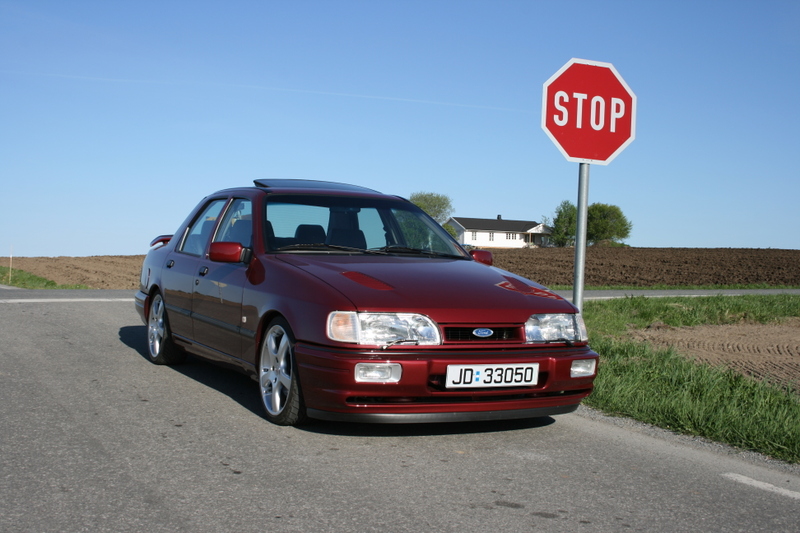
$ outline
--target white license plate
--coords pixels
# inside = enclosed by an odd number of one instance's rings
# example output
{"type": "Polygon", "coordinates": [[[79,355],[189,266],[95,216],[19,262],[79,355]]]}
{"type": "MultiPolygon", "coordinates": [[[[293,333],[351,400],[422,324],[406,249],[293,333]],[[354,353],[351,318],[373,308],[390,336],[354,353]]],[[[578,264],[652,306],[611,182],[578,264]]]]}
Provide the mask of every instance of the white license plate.
{"type": "Polygon", "coordinates": [[[474,388],[501,387],[535,385],[538,379],[539,363],[518,363],[514,364],[472,365],[448,365],[446,377],[446,388],[474,388]]]}

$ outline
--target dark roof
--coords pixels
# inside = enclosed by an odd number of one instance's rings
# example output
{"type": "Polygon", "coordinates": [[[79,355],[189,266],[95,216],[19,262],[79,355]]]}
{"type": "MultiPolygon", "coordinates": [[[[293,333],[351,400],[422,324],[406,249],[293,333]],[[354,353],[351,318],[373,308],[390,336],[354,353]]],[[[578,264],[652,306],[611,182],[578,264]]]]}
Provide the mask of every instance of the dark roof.
{"type": "Polygon", "coordinates": [[[539,223],[534,221],[509,220],[499,219],[488,219],[457,217],[451,218],[467,230],[480,230],[504,232],[513,232],[524,233],[539,225],[539,223]]]}
{"type": "Polygon", "coordinates": [[[277,178],[275,179],[258,179],[254,180],[254,184],[258,187],[264,188],[299,189],[307,189],[330,190],[350,192],[373,193],[378,193],[378,191],[358,186],[340,183],[313,180],[293,179],[277,178]]]}

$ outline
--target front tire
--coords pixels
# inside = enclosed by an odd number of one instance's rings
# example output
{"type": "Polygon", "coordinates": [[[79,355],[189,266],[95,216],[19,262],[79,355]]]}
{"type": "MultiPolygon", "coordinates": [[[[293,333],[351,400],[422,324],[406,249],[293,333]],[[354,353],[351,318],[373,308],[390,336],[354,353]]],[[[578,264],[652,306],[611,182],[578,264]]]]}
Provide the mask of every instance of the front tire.
{"type": "Polygon", "coordinates": [[[266,331],[262,345],[258,368],[260,395],[267,419],[276,425],[293,426],[303,423],[306,419],[306,412],[299,381],[294,353],[295,340],[288,324],[283,318],[277,318],[270,323],[266,331]]]}
{"type": "Polygon", "coordinates": [[[186,354],[182,349],[175,345],[171,335],[164,300],[160,293],[156,292],[152,297],[148,319],[148,354],[151,362],[155,364],[171,365],[182,363],[186,358],[186,354]]]}

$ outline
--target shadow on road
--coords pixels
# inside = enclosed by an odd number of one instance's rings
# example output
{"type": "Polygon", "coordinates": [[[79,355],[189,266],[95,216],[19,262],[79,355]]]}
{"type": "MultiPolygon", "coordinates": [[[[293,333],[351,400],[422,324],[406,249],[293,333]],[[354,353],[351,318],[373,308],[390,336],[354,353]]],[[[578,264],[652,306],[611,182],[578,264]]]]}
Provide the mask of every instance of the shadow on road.
{"type": "MultiPolygon", "coordinates": [[[[553,424],[556,420],[550,416],[530,419],[499,421],[416,424],[373,424],[338,422],[312,420],[296,429],[303,431],[321,434],[360,437],[407,437],[485,433],[533,429],[553,424]]],[[[257,384],[250,377],[233,370],[227,369],[190,355],[185,363],[166,367],[217,391],[231,398],[256,416],[263,417],[263,410],[258,397],[257,384]]],[[[119,337],[121,342],[132,349],[149,362],[149,358],[146,338],[147,330],[145,325],[139,326],[126,326],[119,329],[119,337]]]]}
{"type": "MultiPolygon", "coordinates": [[[[256,382],[247,376],[238,372],[214,365],[190,354],[185,363],[163,367],[192,379],[229,397],[258,416],[262,416],[262,408],[259,401],[256,382]]],[[[120,342],[133,349],[144,359],[150,362],[147,344],[147,329],[145,325],[139,326],[128,326],[120,328],[119,333],[120,342]]]]}
{"type": "Polygon", "coordinates": [[[319,421],[315,420],[297,429],[315,433],[341,436],[364,437],[410,437],[448,435],[490,433],[540,428],[553,424],[556,420],[551,417],[541,417],[532,419],[497,421],[418,424],[371,424],[319,421]]]}
{"type": "Polygon", "coordinates": [[[143,357],[149,361],[147,343],[147,327],[143,325],[139,326],[126,326],[119,329],[119,338],[122,343],[138,352],[143,357]]]}

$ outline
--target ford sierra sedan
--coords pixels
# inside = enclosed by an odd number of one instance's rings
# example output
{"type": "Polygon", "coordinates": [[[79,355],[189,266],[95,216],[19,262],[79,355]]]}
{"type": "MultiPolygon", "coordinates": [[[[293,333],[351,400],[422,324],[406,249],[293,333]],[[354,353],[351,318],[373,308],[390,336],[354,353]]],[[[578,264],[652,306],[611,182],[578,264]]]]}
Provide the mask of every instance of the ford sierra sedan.
{"type": "Polygon", "coordinates": [[[189,354],[244,372],[255,380],[267,420],[280,425],[298,425],[310,418],[339,421],[409,423],[533,418],[572,412],[592,390],[599,356],[589,348],[583,319],[576,307],[541,285],[492,266],[492,254],[484,250],[465,250],[440,226],[412,202],[361,187],[315,180],[255,180],[255,186],[222,190],[203,199],[174,234],[155,238],[143,264],[135,306],[147,328],[148,357],[155,364],[177,364],[189,354]]]}

